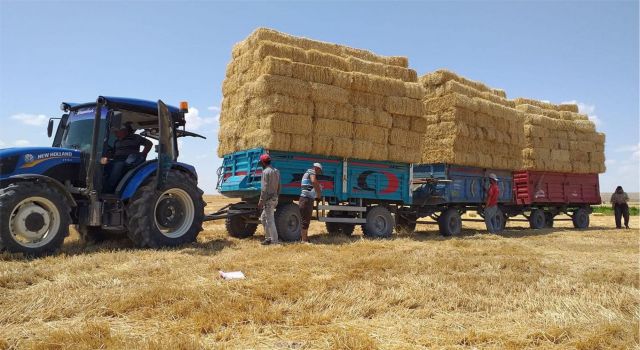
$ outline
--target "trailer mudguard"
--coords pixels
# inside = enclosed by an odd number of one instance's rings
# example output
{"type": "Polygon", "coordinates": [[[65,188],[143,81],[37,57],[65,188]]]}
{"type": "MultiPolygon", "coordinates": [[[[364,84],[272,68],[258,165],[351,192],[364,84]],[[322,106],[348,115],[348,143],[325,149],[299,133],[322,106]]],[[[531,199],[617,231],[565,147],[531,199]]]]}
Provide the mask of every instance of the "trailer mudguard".
{"type": "MultiPolygon", "coordinates": [[[[137,190],[148,178],[156,173],[158,165],[157,161],[150,161],[140,167],[132,169],[133,174],[126,174],[118,188],[123,188],[120,193],[120,200],[127,200],[131,198],[137,190]]],[[[197,174],[194,166],[185,163],[175,162],[171,168],[180,170],[188,173],[197,179],[197,174]]]]}

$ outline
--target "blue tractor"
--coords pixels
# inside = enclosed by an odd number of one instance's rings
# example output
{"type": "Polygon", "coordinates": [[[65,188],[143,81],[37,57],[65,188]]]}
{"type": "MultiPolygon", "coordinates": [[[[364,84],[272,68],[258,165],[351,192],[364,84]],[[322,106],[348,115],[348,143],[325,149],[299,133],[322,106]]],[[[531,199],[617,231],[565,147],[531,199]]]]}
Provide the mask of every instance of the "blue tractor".
{"type": "Polygon", "coordinates": [[[99,240],[110,234],[125,234],[139,247],[173,246],[194,241],[201,230],[204,214],[203,192],[197,187],[197,175],[194,166],[178,162],[178,137],[201,136],[184,130],[187,105],[182,102],[180,108],[165,105],[161,100],[157,102],[115,97],[99,97],[95,102],[79,104],[64,103],[60,106],[64,112],[54,134],[54,121],[50,120],[47,130],[50,137],[55,134],[52,147],[29,147],[0,149],[0,249],[37,256],[57,251],[69,231],[69,225],[73,224],[85,240],[99,240]],[[115,137],[112,132],[126,125],[131,132],[156,140],[157,159],[127,158],[126,167],[115,188],[107,189],[105,182],[109,169],[108,149],[114,148],[115,137]]]}

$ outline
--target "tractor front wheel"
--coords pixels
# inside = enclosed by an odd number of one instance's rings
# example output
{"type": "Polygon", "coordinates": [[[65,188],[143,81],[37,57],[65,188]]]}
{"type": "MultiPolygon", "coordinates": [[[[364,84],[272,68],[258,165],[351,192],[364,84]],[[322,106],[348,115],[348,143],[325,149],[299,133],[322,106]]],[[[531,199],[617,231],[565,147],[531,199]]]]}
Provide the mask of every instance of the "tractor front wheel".
{"type": "Polygon", "coordinates": [[[188,174],[175,170],[171,170],[161,189],[156,189],[156,176],[151,177],[149,181],[138,189],[127,207],[127,221],[128,235],[137,246],[156,248],[164,246],[175,246],[196,241],[197,236],[202,229],[205,203],[202,197],[203,191],[198,188],[196,183],[188,174]]]}
{"type": "Polygon", "coordinates": [[[70,221],[70,209],[62,194],[43,183],[20,182],[9,185],[0,190],[0,246],[13,253],[22,253],[28,256],[42,256],[53,252],[59,249],[68,233],[70,221]]]}

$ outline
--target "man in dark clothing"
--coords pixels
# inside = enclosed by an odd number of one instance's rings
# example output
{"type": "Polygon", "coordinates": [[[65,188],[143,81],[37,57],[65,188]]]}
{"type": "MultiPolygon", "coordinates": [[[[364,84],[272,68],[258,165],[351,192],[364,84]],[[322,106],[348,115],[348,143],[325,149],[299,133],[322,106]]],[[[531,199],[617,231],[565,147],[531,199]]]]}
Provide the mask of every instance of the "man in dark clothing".
{"type": "Polygon", "coordinates": [[[612,194],[610,202],[613,206],[615,217],[616,229],[622,229],[621,220],[624,216],[624,223],[626,228],[629,229],[629,209],[628,202],[629,198],[627,194],[623,190],[622,186],[617,186],[616,191],[612,194]]]}
{"type": "Polygon", "coordinates": [[[114,193],[119,181],[124,175],[126,171],[144,161],[152,147],[152,142],[140,135],[134,133],[130,123],[126,123],[124,126],[114,132],[117,138],[113,147],[106,152],[106,157],[102,158],[101,163],[107,165],[106,170],[107,178],[104,191],[110,193],[114,193]],[[142,152],[139,151],[141,146],[144,147],[142,152]]]}
{"type": "Polygon", "coordinates": [[[499,225],[499,220],[496,219],[498,209],[497,204],[499,196],[499,188],[497,184],[498,180],[497,176],[493,173],[489,175],[490,185],[487,195],[484,212],[486,226],[489,233],[494,233],[502,231],[502,227],[498,227],[499,225]]]}

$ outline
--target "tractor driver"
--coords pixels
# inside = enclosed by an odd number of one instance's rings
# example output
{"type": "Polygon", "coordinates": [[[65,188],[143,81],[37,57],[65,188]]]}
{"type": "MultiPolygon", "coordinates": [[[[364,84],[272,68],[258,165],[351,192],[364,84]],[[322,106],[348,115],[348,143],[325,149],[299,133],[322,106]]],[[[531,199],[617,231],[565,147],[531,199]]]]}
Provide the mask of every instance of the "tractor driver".
{"type": "Polygon", "coordinates": [[[129,121],[120,128],[114,131],[116,138],[113,147],[107,150],[104,157],[101,160],[101,164],[106,165],[105,173],[106,175],[105,192],[113,193],[122,177],[124,176],[125,172],[144,161],[152,147],[152,142],[142,136],[135,133],[129,121]],[[144,147],[142,152],[139,150],[142,145],[144,147]]]}

